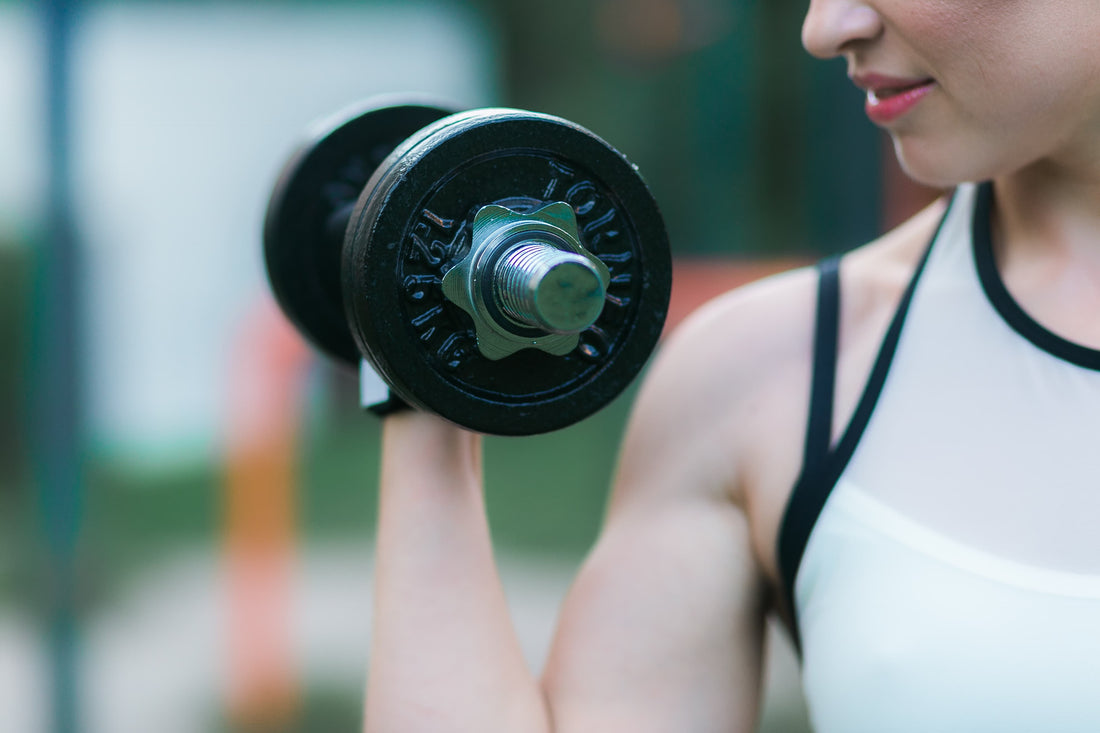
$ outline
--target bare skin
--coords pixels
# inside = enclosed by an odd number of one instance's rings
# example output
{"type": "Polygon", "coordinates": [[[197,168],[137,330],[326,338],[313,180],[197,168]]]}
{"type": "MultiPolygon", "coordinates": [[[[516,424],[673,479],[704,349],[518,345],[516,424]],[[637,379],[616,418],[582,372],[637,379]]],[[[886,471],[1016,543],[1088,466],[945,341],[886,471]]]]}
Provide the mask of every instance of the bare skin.
{"type": "MultiPolygon", "coordinates": [[[[800,465],[808,393],[816,274],[803,269],[733,292],[700,310],[667,343],[651,369],[631,419],[602,534],[566,599],[546,669],[540,679],[527,670],[512,628],[494,564],[481,494],[480,439],[429,415],[414,414],[391,417],[385,426],[375,627],[367,703],[367,731],[603,731],[751,731],[757,716],[764,625],[779,586],[775,547],[782,512],[800,465]]],[[[837,413],[843,421],[852,410],[895,305],[943,210],[939,203],[894,233],[845,259],[837,413]]]]}
{"type": "MultiPolygon", "coordinates": [[[[384,438],[374,638],[366,706],[366,730],[372,733],[552,733],[748,732],[756,723],[765,617],[778,609],[776,540],[782,515],[800,466],[809,395],[816,275],[805,268],[727,294],[700,310],[669,339],[652,365],[630,421],[603,530],[564,604],[546,669],[539,676],[526,668],[496,571],[482,497],[480,439],[428,415],[410,414],[388,418],[384,438]]],[[[854,76],[867,72],[935,84],[924,102],[890,128],[901,162],[916,179],[943,185],[994,178],[993,248],[1003,279],[1021,307],[1049,329],[1080,344],[1100,348],[1100,92],[1095,55],[1083,54],[1100,32],[1095,0],[1069,0],[1056,4],[954,0],[812,0],[802,35],[814,55],[845,57],[854,76]]],[[[848,422],[895,307],[944,210],[941,200],[883,238],[844,257],[842,297],[834,435],[848,422]]]]}

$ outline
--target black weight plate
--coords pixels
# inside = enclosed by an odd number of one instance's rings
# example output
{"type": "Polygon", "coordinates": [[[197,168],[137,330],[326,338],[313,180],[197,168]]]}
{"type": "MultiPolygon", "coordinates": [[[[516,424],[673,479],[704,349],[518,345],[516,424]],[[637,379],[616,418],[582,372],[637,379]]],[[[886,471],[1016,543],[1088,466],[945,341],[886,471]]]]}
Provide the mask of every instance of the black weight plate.
{"type": "Polygon", "coordinates": [[[464,426],[484,433],[519,435],[555,430],[589,416],[617,396],[637,375],[657,342],[666,315],[671,283],[671,266],[667,236],[657,204],[634,166],[619,152],[585,129],[559,118],[513,110],[473,110],[440,120],[407,140],[377,170],[359,200],[349,226],[343,266],[345,309],[356,343],[402,398],[464,426]],[[469,251],[472,218],[482,206],[495,203],[523,212],[560,199],[576,211],[583,246],[607,264],[612,276],[606,308],[572,353],[559,357],[529,348],[498,361],[486,360],[477,349],[471,317],[442,297],[441,277],[469,251]]]}
{"type": "Polygon", "coordinates": [[[284,314],[317,348],[340,361],[357,365],[361,356],[350,333],[344,313],[340,279],[341,253],[347,218],[369,177],[397,145],[419,130],[456,110],[416,96],[375,98],[316,126],[318,131],[294,153],[281,172],[269,202],[263,229],[264,259],[272,291],[284,314]]]}

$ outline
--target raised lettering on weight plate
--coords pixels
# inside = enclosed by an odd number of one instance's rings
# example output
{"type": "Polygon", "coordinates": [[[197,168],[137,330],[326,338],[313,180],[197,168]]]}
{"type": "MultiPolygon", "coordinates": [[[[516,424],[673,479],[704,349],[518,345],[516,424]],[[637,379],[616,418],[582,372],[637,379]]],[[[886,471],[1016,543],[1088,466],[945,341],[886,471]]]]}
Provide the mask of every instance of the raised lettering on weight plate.
{"type": "Polygon", "coordinates": [[[622,236],[623,229],[619,211],[597,182],[580,176],[573,168],[555,161],[549,161],[549,180],[544,189],[544,200],[563,200],[572,207],[576,215],[583,245],[608,267],[611,277],[606,298],[607,304],[596,326],[591,327],[583,333],[576,353],[588,361],[597,362],[605,358],[617,336],[617,331],[629,314],[633,305],[634,276],[638,264],[634,256],[631,239],[622,236]]]}
{"type": "Polygon", "coordinates": [[[469,331],[451,333],[437,351],[437,355],[444,365],[451,370],[456,370],[465,364],[475,352],[476,344],[474,335],[469,331]]]}
{"type": "Polygon", "coordinates": [[[455,231],[451,233],[454,226],[454,220],[442,218],[428,210],[424,210],[421,220],[413,227],[410,237],[413,252],[418,253],[426,265],[433,268],[437,268],[451,261],[457,248],[461,246],[466,226],[465,222],[455,231]],[[441,230],[452,235],[447,242],[437,237],[436,232],[441,230]]]}
{"type": "Polygon", "coordinates": [[[575,172],[571,169],[556,161],[549,161],[552,177],[543,192],[542,199],[546,201],[554,201],[563,179],[567,182],[575,177],[575,172]]]}
{"type": "Polygon", "coordinates": [[[424,302],[430,295],[434,288],[440,287],[441,283],[440,279],[436,275],[430,274],[420,274],[416,275],[409,275],[403,280],[403,285],[406,296],[411,302],[424,302]]]}
{"type": "Polygon", "coordinates": [[[607,266],[611,274],[606,301],[613,308],[604,310],[605,316],[619,320],[632,305],[632,299],[629,294],[633,280],[631,264],[633,257],[633,253],[628,251],[611,254],[605,253],[599,255],[599,259],[607,266]]]}
{"type": "Polygon", "coordinates": [[[579,219],[591,214],[600,201],[600,197],[595,186],[591,181],[583,180],[570,187],[566,194],[565,200],[573,207],[579,219]]]}
{"type": "Polygon", "coordinates": [[[608,353],[610,338],[606,331],[596,326],[591,326],[580,334],[580,341],[577,351],[586,360],[596,362],[603,360],[608,353]]]}
{"type": "Polygon", "coordinates": [[[407,306],[407,321],[426,350],[449,370],[460,369],[474,354],[462,345],[474,337],[461,324],[457,323],[444,302],[441,287],[442,277],[470,246],[469,223],[445,217],[429,209],[424,209],[409,230],[404,248],[401,268],[404,275],[402,283],[407,306]]]}

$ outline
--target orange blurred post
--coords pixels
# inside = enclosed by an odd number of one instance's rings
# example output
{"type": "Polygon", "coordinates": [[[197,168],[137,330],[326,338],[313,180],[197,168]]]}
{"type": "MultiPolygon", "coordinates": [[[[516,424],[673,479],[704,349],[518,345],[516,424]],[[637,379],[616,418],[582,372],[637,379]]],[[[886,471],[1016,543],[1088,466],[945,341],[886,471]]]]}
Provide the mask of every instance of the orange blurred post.
{"type": "Polygon", "coordinates": [[[229,718],[235,730],[264,732],[288,729],[295,719],[299,704],[292,649],[291,588],[295,540],[295,502],[299,430],[303,409],[303,386],[310,355],[302,340],[269,300],[265,300],[247,319],[234,349],[230,384],[226,466],[226,511],[225,520],[228,591],[229,718]]]}

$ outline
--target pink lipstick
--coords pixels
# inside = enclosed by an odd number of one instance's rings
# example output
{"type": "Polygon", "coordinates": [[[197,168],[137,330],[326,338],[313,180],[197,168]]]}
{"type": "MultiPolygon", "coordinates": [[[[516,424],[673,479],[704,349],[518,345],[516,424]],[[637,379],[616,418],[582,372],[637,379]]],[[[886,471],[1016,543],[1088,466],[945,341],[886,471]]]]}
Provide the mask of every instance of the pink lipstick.
{"type": "Polygon", "coordinates": [[[867,92],[865,111],[872,122],[881,125],[887,124],[901,117],[909,111],[934,89],[935,83],[931,78],[916,79],[906,79],[873,74],[853,76],[855,84],[867,92]]]}

